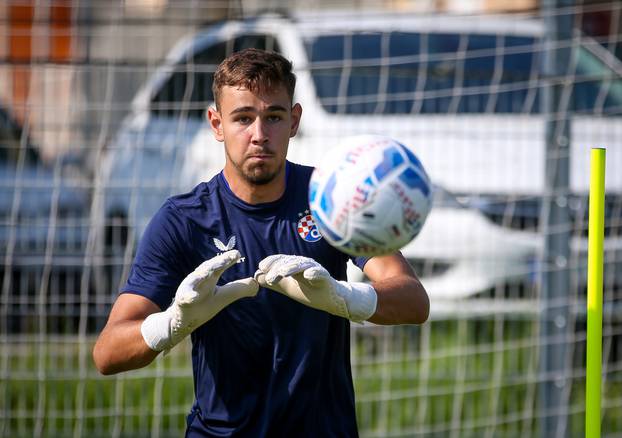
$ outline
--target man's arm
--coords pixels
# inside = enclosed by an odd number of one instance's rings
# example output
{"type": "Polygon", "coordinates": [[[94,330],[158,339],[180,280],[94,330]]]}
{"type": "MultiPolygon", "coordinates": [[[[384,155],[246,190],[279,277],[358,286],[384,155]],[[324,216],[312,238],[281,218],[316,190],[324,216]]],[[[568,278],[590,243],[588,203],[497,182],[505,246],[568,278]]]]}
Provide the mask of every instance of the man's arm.
{"type": "Polygon", "coordinates": [[[147,316],[161,311],[157,305],[143,296],[126,293],[120,295],[113,306],[109,318],[94,347],[93,356],[96,367],[102,374],[107,375],[143,367],[152,362],[159,352],[151,349],[146,343],[141,333],[141,324],[147,316]]]}
{"type": "Polygon", "coordinates": [[[364,265],[364,272],[372,282],[377,294],[377,302],[376,311],[368,320],[376,324],[420,324],[426,321],[429,315],[429,299],[427,293],[411,267],[406,260],[400,253],[390,255],[373,257],[364,265]]]}

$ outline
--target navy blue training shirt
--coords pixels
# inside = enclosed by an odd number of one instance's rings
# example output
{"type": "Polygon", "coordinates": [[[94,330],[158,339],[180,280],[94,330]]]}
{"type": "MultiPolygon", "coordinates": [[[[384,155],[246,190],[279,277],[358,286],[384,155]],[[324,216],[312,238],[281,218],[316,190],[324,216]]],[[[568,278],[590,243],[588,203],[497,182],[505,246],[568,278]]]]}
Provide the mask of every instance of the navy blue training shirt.
{"type": "MultiPolygon", "coordinates": [[[[217,436],[258,437],[300,436],[321,437],[357,437],[353,386],[350,362],[349,321],[306,306],[274,291],[262,288],[255,297],[238,300],[225,308],[191,335],[195,402],[188,419],[187,437],[217,436]]],[[[230,249],[240,250],[242,260],[224,272],[218,284],[253,276],[261,260],[271,254],[294,254],[314,258],[337,279],[345,279],[348,256],[331,247],[317,232],[308,211],[308,184],[312,168],[287,162],[286,191],[278,201],[252,205],[237,198],[229,188],[222,173],[188,193],[169,198],[152,219],[141,240],[127,283],[121,291],[146,296],[164,310],[169,306],[180,282],[202,262],[230,249]]],[[[361,268],[367,259],[357,258],[354,262],[361,268]]]]}

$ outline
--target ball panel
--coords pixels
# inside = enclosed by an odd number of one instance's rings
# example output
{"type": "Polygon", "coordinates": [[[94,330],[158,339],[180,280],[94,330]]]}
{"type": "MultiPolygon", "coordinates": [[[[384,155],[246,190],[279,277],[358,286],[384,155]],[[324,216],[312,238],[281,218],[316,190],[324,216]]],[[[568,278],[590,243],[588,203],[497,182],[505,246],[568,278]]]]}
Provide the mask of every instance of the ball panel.
{"type": "Polygon", "coordinates": [[[318,209],[311,208],[311,213],[316,224],[321,234],[332,244],[337,246],[343,243],[345,240],[344,238],[331,228],[323,218],[322,212],[317,210],[318,209]]]}
{"type": "Polygon", "coordinates": [[[374,167],[374,175],[376,176],[376,180],[380,182],[394,171],[404,162],[404,158],[396,147],[387,147],[382,152],[382,161],[374,167]]]}
{"type": "Polygon", "coordinates": [[[400,143],[399,145],[404,153],[405,153],[407,157],[409,162],[413,165],[414,168],[419,169],[424,173],[426,181],[430,179],[429,178],[426,173],[425,174],[424,168],[420,161],[412,151],[408,148],[400,143]]]}

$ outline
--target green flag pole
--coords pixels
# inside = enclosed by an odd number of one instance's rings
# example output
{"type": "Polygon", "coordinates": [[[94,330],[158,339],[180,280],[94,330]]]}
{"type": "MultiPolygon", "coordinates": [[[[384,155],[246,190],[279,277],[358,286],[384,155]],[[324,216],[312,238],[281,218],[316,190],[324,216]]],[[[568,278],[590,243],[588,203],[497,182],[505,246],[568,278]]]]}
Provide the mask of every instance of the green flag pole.
{"type": "Polygon", "coordinates": [[[603,281],[603,255],[604,221],[605,163],[606,151],[602,148],[592,148],[591,153],[588,239],[588,273],[587,306],[587,346],[586,369],[586,405],[585,434],[586,438],[600,438],[601,432],[602,333],[603,281]]]}

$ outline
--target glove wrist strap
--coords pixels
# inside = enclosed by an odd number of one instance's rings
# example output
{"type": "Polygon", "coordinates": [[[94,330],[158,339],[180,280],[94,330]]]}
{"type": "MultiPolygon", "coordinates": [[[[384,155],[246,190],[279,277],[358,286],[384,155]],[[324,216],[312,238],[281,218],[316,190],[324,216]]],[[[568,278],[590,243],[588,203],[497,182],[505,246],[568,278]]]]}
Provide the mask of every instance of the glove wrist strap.
{"type": "Polygon", "coordinates": [[[361,282],[350,282],[340,281],[339,283],[350,291],[344,298],[349,312],[349,319],[355,322],[361,322],[367,320],[375,313],[377,305],[377,294],[375,289],[370,284],[361,282]]]}
{"type": "Polygon", "coordinates": [[[155,351],[160,351],[167,350],[173,347],[174,345],[172,338],[171,325],[172,316],[168,310],[163,312],[154,313],[147,316],[141,325],[141,332],[142,336],[149,348],[155,351]]]}

